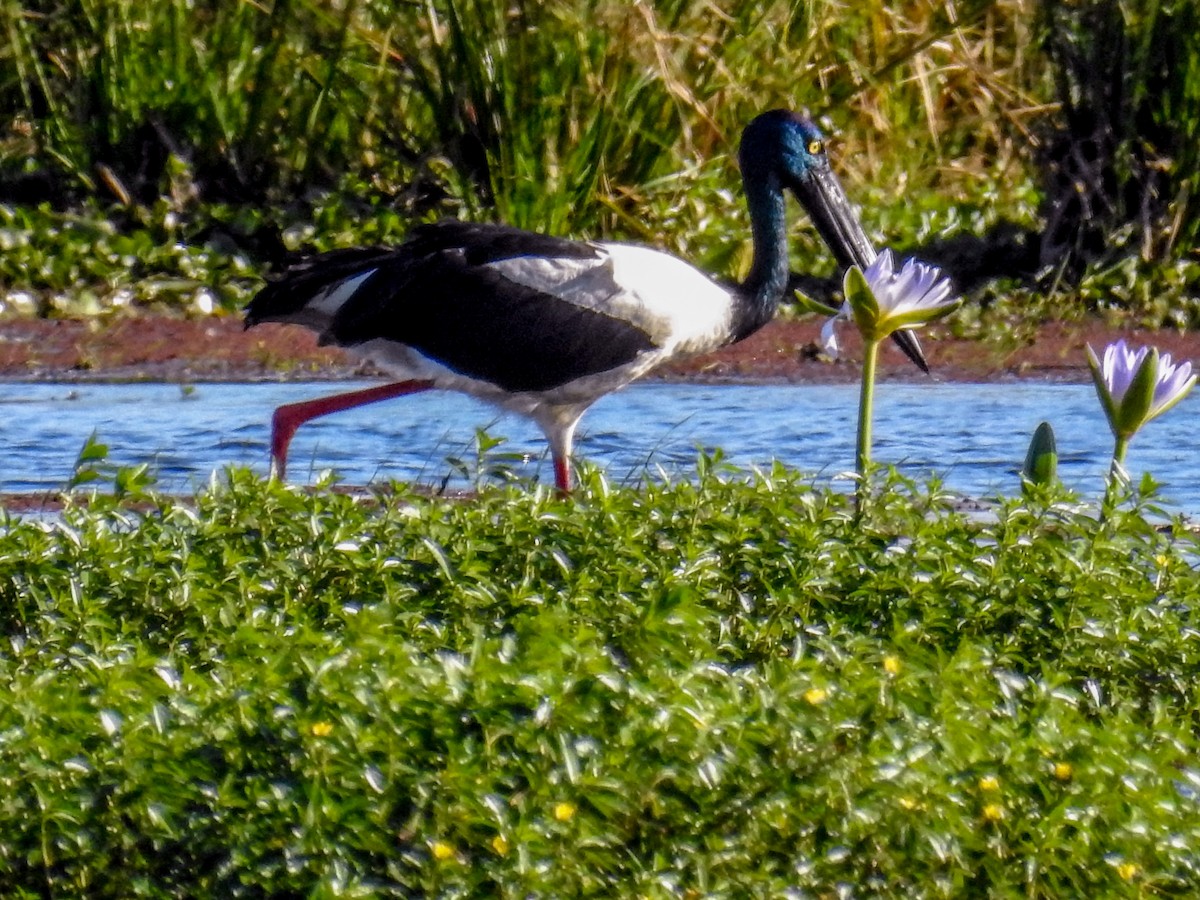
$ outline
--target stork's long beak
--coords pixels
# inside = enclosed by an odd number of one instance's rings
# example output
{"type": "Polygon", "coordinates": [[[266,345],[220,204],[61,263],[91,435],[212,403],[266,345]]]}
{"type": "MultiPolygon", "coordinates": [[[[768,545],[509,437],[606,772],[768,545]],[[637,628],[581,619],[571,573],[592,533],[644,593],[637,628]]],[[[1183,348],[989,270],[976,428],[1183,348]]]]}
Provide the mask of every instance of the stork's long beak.
{"type": "MultiPolygon", "coordinates": [[[[855,264],[864,270],[877,258],[876,250],[865,232],[838,179],[828,167],[810,169],[805,179],[796,182],[793,189],[814,223],[819,233],[843,269],[855,264]]],[[[915,334],[908,329],[892,332],[892,338],[909,359],[924,372],[929,373],[929,367],[915,334]]]]}

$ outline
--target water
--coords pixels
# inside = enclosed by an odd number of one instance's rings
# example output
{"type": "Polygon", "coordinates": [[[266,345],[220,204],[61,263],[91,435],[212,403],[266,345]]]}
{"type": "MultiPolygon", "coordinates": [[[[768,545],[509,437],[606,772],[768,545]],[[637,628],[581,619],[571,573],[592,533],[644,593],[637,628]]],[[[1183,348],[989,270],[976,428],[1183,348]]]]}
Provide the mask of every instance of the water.
{"type": "MultiPolygon", "coordinates": [[[[211,472],[232,465],[267,470],[269,419],[274,406],[366,385],[362,384],[204,384],[189,388],[166,384],[9,384],[0,384],[0,431],[6,451],[0,470],[0,492],[33,492],[60,488],[69,480],[79,449],[92,432],[109,447],[109,461],[121,465],[150,462],[164,491],[186,491],[206,483],[211,472]]],[[[599,402],[582,419],[576,453],[603,467],[614,481],[637,481],[649,471],[683,478],[694,474],[697,449],[721,448],[729,460],[743,467],[767,466],[775,459],[826,482],[852,468],[858,387],[851,385],[719,385],[639,384],[599,402]]],[[[1090,496],[1100,493],[1113,443],[1091,385],[1049,384],[884,384],[877,391],[875,458],[919,479],[938,473],[950,488],[975,497],[1017,492],[1018,472],[1035,426],[1045,418],[1056,430],[1063,481],[1090,496]]],[[[301,428],[292,445],[289,479],[304,483],[333,468],[345,482],[360,484],[392,478],[438,484],[454,471],[447,458],[471,459],[476,427],[506,440],[499,451],[525,456],[509,463],[520,476],[553,479],[543,440],[533,424],[462,396],[432,391],[320,419],[301,428]]],[[[1149,427],[1133,441],[1127,463],[1135,477],[1147,470],[1166,485],[1160,496],[1181,511],[1200,513],[1200,467],[1192,436],[1198,393],[1149,427]]],[[[456,475],[450,485],[467,484],[456,475]]]]}

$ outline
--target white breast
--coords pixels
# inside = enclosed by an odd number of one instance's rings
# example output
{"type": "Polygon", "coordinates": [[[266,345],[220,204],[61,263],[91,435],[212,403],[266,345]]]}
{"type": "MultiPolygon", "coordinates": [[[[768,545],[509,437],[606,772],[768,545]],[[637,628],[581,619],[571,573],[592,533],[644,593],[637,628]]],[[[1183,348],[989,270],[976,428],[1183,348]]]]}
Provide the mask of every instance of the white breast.
{"type": "Polygon", "coordinates": [[[641,311],[635,315],[642,328],[669,353],[696,352],[709,349],[723,342],[731,326],[733,298],[731,292],[688,263],[674,256],[642,246],[622,244],[604,244],[613,263],[614,280],[625,287],[635,299],[633,305],[641,311]]]}

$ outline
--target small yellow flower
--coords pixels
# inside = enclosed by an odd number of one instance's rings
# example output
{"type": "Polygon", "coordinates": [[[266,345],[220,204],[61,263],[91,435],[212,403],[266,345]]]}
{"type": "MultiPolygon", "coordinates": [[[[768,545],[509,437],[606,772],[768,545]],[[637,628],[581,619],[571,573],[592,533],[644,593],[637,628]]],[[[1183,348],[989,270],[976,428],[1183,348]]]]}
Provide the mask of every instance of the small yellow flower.
{"type": "Polygon", "coordinates": [[[1118,875],[1125,881],[1131,881],[1139,874],[1140,868],[1136,863],[1130,862],[1124,862],[1117,866],[1118,875]]]}
{"type": "Polygon", "coordinates": [[[1004,818],[1005,812],[1003,805],[992,803],[983,807],[982,816],[987,822],[999,822],[1004,818]]]}
{"type": "Polygon", "coordinates": [[[1073,775],[1073,767],[1069,762],[1059,761],[1054,764],[1052,772],[1055,778],[1061,781],[1067,781],[1071,779],[1073,775]]]}
{"type": "Polygon", "coordinates": [[[453,858],[455,854],[452,846],[445,842],[439,840],[433,842],[431,846],[431,851],[434,858],[439,861],[445,861],[453,858]]]}
{"type": "Polygon", "coordinates": [[[491,845],[495,853],[500,856],[506,856],[510,849],[508,841],[503,835],[496,835],[492,840],[491,845]]]}
{"type": "Polygon", "coordinates": [[[573,803],[567,802],[561,802],[555,805],[553,813],[556,820],[562,822],[566,822],[572,819],[576,812],[577,807],[573,803]]]}
{"type": "Polygon", "coordinates": [[[882,659],[883,667],[886,673],[891,676],[896,676],[900,673],[902,666],[899,657],[892,655],[887,655],[882,659]]]}
{"type": "Polygon", "coordinates": [[[1165,554],[1157,554],[1155,557],[1155,562],[1159,568],[1166,568],[1170,561],[1170,557],[1165,554]]]}
{"type": "Polygon", "coordinates": [[[311,727],[311,733],[317,737],[328,737],[333,731],[334,727],[332,723],[325,721],[320,721],[315,723],[311,727]]]}
{"type": "Polygon", "coordinates": [[[828,691],[821,688],[811,688],[804,693],[804,699],[813,706],[819,705],[825,701],[828,697],[828,691]]]}
{"type": "Polygon", "coordinates": [[[981,791],[992,793],[1000,791],[1000,783],[997,777],[988,775],[979,779],[978,786],[981,791]]]}
{"type": "Polygon", "coordinates": [[[911,811],[923,808],[923,805],[917,800],[909,796],[903,796],[899,798],[898,803],[903,809],[911,811]]]}

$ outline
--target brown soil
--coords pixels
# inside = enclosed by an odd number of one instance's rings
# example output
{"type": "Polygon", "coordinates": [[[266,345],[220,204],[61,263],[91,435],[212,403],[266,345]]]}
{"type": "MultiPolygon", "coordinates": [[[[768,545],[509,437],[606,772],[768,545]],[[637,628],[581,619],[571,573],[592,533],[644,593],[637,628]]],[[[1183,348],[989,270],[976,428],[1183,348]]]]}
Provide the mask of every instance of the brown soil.
{"type": "MultiPolygon", "coordinates": [[[[159,380],[176,382],[295,379],[335,379],[375,373],[338,350],[317,347],[315,337],[303,328],[266,324],[244,332],[239,318],[223,317],[196,320],[145,316],[110,320],[16,320],[0,322],[0,378],[26,380],[159,380]]],[[[935,380],[977,381],[1027,378],[1074,381],[1087,380],[1085,342],[1098,349],[1121,335],[1133,343],[1154,345],[1178,359],[1200,360],[1200,333],[1132,331],[1117,333],[1099,323],[1044,326],[1032,341],[1016,341],[1010,337],[982,342],[956,339],[936,330],[921,333],[935,380]]],[[[740,344],[659,371],[663,378],[813,382],[853,381],[858,377],[859,346],[853,341],[853,327],[842,327],[846,358],[835,363],[819,357],[816,341],[819,323],[778,320],[740,344]]],[[[884,378],[915,380],[925,378],[890,344],[881,357],[881,372],[884,378]]]]}

